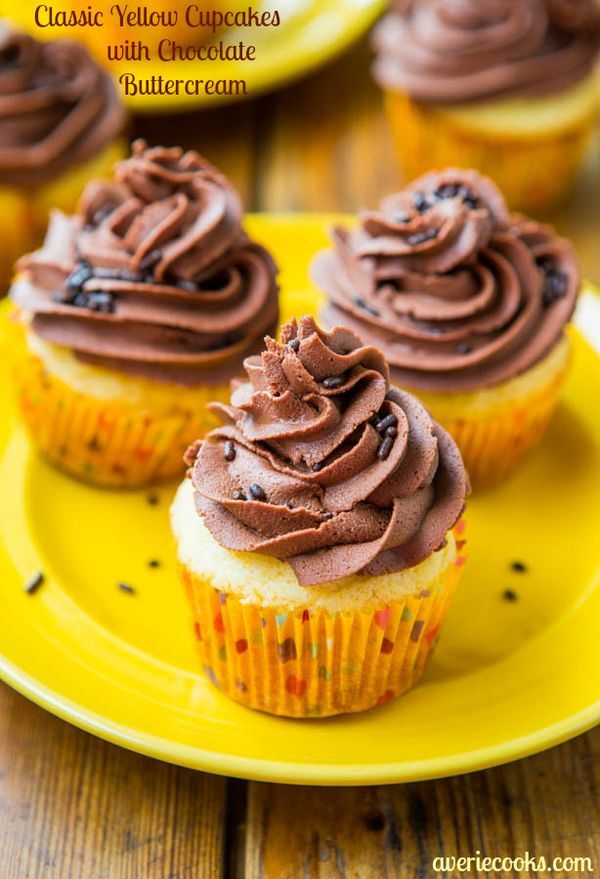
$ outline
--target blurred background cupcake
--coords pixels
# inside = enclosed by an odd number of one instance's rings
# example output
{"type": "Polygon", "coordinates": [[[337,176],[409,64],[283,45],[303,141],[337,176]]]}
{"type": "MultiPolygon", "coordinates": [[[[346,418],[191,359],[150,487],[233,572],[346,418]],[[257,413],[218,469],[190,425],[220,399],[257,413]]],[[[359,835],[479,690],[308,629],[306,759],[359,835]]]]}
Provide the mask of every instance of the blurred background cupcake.
{"type": "Polygon", "coordinates": [[[246,361],[247,381],[236,384],[229,405],[214,406],[222,424],[189,450],[190,478],[182,484],[171,510],[183,578],[190,598],[202,660],[209,678],[238,702],[279,715],[313,717],[365,710],[398,696],[419,679],[436,642],[465,559],[462,515],[469,486],[457,446],[414,397],[391,386],[384,356],[344,327],[325,334],[309,315],[283,326],[280,344],[267,337],[265,352],[246,361]]]}
{"type": "Polygon", "coordinates": [[[87,181],[92,177],[108,176],[115,161],[127,154],[123,136],[127,116],[110,76],[101,70],[82,46],[66,39],[43,44],[27,35],[13,31],[8,23],[0,21],[0,234],[2,238],[0,253],[0,295],[6,291],[16,258],[41,242],[51,206],[72,212],[87,181]]]}
{"type": "Polygon", "coordinates": [[[53,212],[43,249],[23,259],[10,295],[19,308],[21,341],[16,373],[22,413],[33,439],[49,459],[72,474],[96,484],[123,487],[141,485],[174,476],[183,470],[182,456],[188,444],[214,424],[204,411],[207,400],[228,398],[230,379],[240,372],[243,357],[260,347],[262,336],[276,326],[278,314],[276,268],[266,250],[250,241],[241,226],[242,205],[230,183],[195,152],[148,146],[140,140],[134,144],[131,158],[116,165],[115,181],[92,182],[84,192],[75,217],[53,212]]]}
{"type": "Polygon", "coordinates": [[[362,213],[357,230],[335,229],[333,250],[318,255],[313,267],[313,278],[330,299],[322,316],[329,326],[345,322],[368,342],[381,348],[391,368],[392,380],[417,394],[438,421],[455,437],[474,485],[484,487],[505,478],[542,435],[554,409],[569,366],[571,343],[564,329],[573,312],[580,285],[578,265],[571,244],[555,235],[551,227],[509,212],[501,194],[492,181],[472,171],[449,169],[419,177],[404,191],[384,200],[379,210],[362,213]]]}
{"type": "Polygon", "coordinates": [[[556,204],[570,192],[598,111],[598,82],[595,69],[600,43],[600,12],[594,0],[398,0],[376,29],[374,43],[377,54],[373,74],[386,93],[387,108],[399,157],[406,179],[448,164],[473,167],[492,177],[502,190],[510,207],[536,212],[556,204]]]}

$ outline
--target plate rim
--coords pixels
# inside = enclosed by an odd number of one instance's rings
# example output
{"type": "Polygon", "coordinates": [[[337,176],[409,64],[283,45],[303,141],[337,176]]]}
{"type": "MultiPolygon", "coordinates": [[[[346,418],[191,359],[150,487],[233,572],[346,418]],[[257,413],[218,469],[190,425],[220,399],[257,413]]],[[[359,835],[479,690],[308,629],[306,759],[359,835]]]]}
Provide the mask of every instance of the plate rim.
{"type": "MultiPolygon", "coordinates": [[[[463,774],[500,765],[535,754],[566,741],[596,726],[600,721],[600,698],[580,710],[539,729],[482,747],[451,754],[413,760],[397,760],[378,764],[364,763],[304,763],[286,760],[282,761],[224,753],[204,747],[176,742],[116,721],[79,704],[25,671],[5,655],[0,647],[0,679],[22,695],[58,718],[106,741],[152,758],[198,770],[250,780],[294,784],[352,786],[416,782],[463,774]]],[[[320,212],[310,213],[274,212],[245,215],[249,221],[279,222],[324,227],[329,223],[353,219],[349,214],[320,212]]],[[[6,301],[0,304],[0,317],[6,312],[6,301]]],[[[590,591],[600,588],[590,580],[590,591]]],[[[586,347],[593,348],[586,339],[586,347]]]]}
{"type": "Polygon", "coordinates": [[[398,761],[378,765],[316,764],[269,760],[225,754],[204,748],[178,744],[161,737],[135,731],[132,727],[114,722],[104,716],[80,707],[22,671],[0,653],[0,679],[41,708],[87,733],[136,753],[165,762],[222,776],[254,781],[317,786],[361,786],[418,782],[465,774],[490,768],[531,756],[567,741],[593,728],[600,723],[600,699],[575,714],[526,735],[456,755],[409,761],[398,761]]]}

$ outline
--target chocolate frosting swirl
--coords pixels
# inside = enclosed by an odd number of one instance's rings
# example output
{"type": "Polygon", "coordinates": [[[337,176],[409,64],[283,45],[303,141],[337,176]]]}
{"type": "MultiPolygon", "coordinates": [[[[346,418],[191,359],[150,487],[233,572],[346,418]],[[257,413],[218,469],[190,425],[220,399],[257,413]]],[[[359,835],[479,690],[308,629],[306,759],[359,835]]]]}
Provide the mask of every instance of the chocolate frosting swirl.
{"type": "Polygon", "coordinates": [[[398,0],[375,31],[374,43],[377,54],[374,70],[375,78],[385,88],[405,91],[416,100],[438,104],[464,102],[494,97],[552,94],[575,85],[592,71],[600,43],[600,13],[594,0],[446,0],[398,0]]]}
{"type": "Polygon", "coordinates": [[[98,66],[83,46],[65,39],[42,44],[26,34],[12,32],[0,20],[0,183],[12,186],[36,186],[55,179],[56,175],[94,156],[124,130],[126,116],[111,77],[98,66]]]}
{"type": "Polygon", "coordinates": [[[357,230],[334,229],[334,250],[320,253],[313,266],[313,279],[330,297],[323,316],[330,326],[343,321],[370,343],[381,348],[391,368],[393,381],[413,389],[452,391],[470,390],[500,383],[535,365],[558,341],[574,309],[580,281],[576,258],[568,242],[556,237],[552,229],[520,215],[510,215],[500,193],[491,180],[471,171],[451,169],[425,174],[404,191],[384,199],[379,210],[363,212],[357,230]]]}
{"type": "Polygon", "coordinates": [[[190,449],[187,455],[197,511],[218,543],[232,550],[253,551],[288,560],[302,586],[333,581],[358,572],[369,575],[390,573],[414,566],[444,545],[446,536],[462,513],[468,486],[461,457],[452,439],[438,426],[415,398],[389,384],[388,368],[380,351],[363,343],[352,331],[338,327],[329,334],[319,329],[311,316],[284,325],[280,344],[267,337],[265,352],[244,362],[249,381],[236,383],[230,405],[212,404],[223,424],[190,449]]]}
{"type": "Polygon", "coordinates": [[[115,182],[92,183],[82,196],[77,217],[53,214],[43,249],[20,262],[23,275],[11,292],[16,303],[32,315],[32,329],[43,339],[71,349],[81,358],[148,377],[186,384],[227,379],[236,374],[244,356],[259,349],[261,337],[276,325],[278,314],[275,264],[263,248],[251,242],[241,226],[242,208],[234,187],[197,153],[161,147],[148,148],[143,141],[135,142],[131,158],[117,165],[115,182]]]}

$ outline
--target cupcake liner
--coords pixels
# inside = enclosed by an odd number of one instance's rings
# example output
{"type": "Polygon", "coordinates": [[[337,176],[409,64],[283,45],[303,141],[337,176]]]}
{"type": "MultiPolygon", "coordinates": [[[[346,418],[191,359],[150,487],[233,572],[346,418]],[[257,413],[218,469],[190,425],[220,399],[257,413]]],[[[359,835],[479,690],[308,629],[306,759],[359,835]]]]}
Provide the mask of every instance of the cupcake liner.
{"type": "Polygon", "coordinates": [[[569,370],[570,358],[566,358],[557,369],[552,372],[546,384],[526,395],[487,410],[480,415],[473,414],[453,417],[448,412],[448,397],[436,404],[436,395],[421,393],[420,398],[432,415],[453,437],[460,450],[473,487],[477,489],[488,488],[501,482],[514,472],[525,456],[541,439],[556,408],[561,390],[569,370]]]}
{"type": "Polygon", "coordinates": [[[511,208],[534,212],[545,209],[562,201],[571,190],[594,124],[593,114],[562,129],[529,137],[508,132],[499,135],[470,129],[437,110],[420,105],[402,93],[388,92],[386,96],[386,106],[401,166],[407,180],[415,178],[434,168],[457,167],[473,168],[493,178],[511,208]]]}
{"type": "Polygon", "coordinates": [[[182,474],[184,469],[183,455],[187,446],[214,426],[214,421],[203,405],[211,399],[228,400],[230,386],[226,384],[199,389],[194,406],[180,405],[175,387],[171,407],[158,408],[113,400],[97,399],[74,390],[61,380],[48,373],[40,359],[28,354],[18,362],[16,370],[17,393],[23,420],[35,444],[50,461],[77,478],[103,487],[132,488],[170,479],[182,474]]]}
{"type": "Polygon", "coordinates": [[[365,710],[388,702],[413,686],[421,676],[438,640],[440,630],[466,557],[464,553],[464,520],[456,525],[457,553],[435,581],[426,588],[376,608],[337,612],[312,608],[309,604],[289,610],[268,608],[245,601],[236,594],[220,592],[208,581],[181,564],[181,573],[192,608],[194,634],[198,644],[202,666],[210,681],[231,698],[249,707],[282,716],[312,718],[365,710]]]}

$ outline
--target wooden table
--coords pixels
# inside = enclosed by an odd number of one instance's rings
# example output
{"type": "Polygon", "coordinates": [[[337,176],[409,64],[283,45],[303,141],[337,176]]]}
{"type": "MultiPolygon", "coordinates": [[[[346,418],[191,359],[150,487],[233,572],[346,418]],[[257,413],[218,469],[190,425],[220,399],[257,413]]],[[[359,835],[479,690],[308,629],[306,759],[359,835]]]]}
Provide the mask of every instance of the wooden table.
{"type": "MultiPolygon", "coordinates": [[[[600,733],[596,731],[540,755],[500,768],[447,780],[399,786],[337,789],[291,787],[229,780],[162,764],[106,744],[50,716],[0,684],[0,879],[287,879],[379,879],[434,876],[432,859],[444,855],[520,856],[526,851],[547,857],[590,857],[595,871],[600,870],[600,733]]],[[[349,210],[372,204],[400,183],[379,98],[368,77],[368,53],[363,46],[299,85],[246,104],[187,116],[138,119],[135,132],[151,141],[199,148],[238,184],[248,207],[255,210],[349,210]]],[[[575,238],[587,276],[600,279],[600,258],[590,188],[598,194],[598,176],[591,161],[571,204],[555,219],[560,229],[575,238]]]]}

